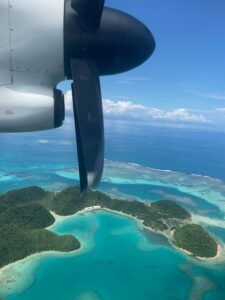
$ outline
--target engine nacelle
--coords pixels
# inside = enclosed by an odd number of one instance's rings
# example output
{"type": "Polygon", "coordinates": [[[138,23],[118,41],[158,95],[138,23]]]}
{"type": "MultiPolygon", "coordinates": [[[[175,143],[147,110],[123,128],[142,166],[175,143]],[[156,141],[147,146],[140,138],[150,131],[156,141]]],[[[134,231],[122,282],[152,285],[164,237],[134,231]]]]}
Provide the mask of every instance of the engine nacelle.
{"type": "Polygon", "coordinates": [[[44,94],[37,94],[37,91],[32,90],[32,88],[25,91],[21,90],[15,90],[8,87],[0,87],[1,91],[0,112],[0,132],[24,132],[44,130],[49,129],[56,128],[62,125],[65,116],[64,99],[62,94],[60,90],[56,89],[54,91],[54,95],[48,95],[48,91],[44,94]]]}
{"type": "Polygon", "coordinates": [[[61,91],[53,88],[61,81],[64,80],[64,48],[63,35],[64,13],[64,0],[56,0],[42,1],[38,0],[30,1],[24,0],[16,1],[0,0],[0,132],[21,132],[43,130],[54,128],[61,126],[64,118],[64,99],[61,91]]]}

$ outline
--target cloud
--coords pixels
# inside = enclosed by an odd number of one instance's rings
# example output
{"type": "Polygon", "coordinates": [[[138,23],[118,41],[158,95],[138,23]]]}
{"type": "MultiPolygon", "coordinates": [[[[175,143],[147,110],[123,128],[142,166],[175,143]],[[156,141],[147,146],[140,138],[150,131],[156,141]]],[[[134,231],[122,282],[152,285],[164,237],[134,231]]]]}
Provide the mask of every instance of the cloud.
{"type": "MultiPolygon", "coordinates": [[[[178,108],[174,110],[165,110],[134,103],[130,101],[114,101],[110,99],[103,99],[103,106],[104,116],[109,118],[128,119],[135,119],[145,121],[150,121],[173,122],[200,123],[209,123],[212,122],[205,117],[202,113],[192,111],[185,108],[178,108]]],[[[65,106],[68,113],[72,112],[72,99],[71,90],[65,94],[65,106]]]]}
{"type": "Polygon", "coordinates": [[[135,104],[130,101],[119,101],[115,102],[112,100],[107,99],[103,100],[103,109],[105,114],[108,115],[118,115],[118,116],[126,114],[127,115],[133,117],[137,117],[142,113],[145,108],[145,106],[139,104],[135,104]]]}
{"type": "Polygon", "coordinates": [[[106,117],[122,118],[122,117],[127,119],[132,118],[138,119],[146,121],[165,121],[178,122],[207,123],[211,122],[203,115],[198,113],[194,113],[189,110],[184,108],[180,108],[173,110],[165,110],[157,108],[150,107],[138,104],[134,104],[133,102],[129,101],[118,101],[116,102],[112,100],[108,99],[103,101],[103,106],[104,112],[106,117]]]}

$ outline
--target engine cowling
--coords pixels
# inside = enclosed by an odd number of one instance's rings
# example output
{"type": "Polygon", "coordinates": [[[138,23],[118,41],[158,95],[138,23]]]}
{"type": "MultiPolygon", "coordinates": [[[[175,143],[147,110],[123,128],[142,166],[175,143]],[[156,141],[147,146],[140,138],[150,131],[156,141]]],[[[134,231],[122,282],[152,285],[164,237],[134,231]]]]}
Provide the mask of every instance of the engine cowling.
{"type": "Polygon", "coordinates": [[[41,94],[31,88],[26,88],[26,92],[23,90],[18,90],[12,89],[8,87],[1,87],[0,116],[0,132],[24,132],[44,130],[56,128],[62,125],[64,119],[65,113],[64,102],[64,98],[60,90],[54,88],[54,92],[53,96],[47,91],[41,94]]]}

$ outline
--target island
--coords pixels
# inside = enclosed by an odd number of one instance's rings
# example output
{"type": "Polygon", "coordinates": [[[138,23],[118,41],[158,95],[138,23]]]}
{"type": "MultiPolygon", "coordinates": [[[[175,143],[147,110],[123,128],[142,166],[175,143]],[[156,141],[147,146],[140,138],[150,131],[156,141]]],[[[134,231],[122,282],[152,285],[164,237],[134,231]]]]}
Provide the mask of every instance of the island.
{"type": "Polygon", "coordinates": [[[177,247],[186,251],[191,256],[208,258],[217,256],[218,246],[217,241],[203,228],[200,225],[192,224],[191,215],[188,211],[174,201],[168,200],[162,200],[155,202],[144,202],[125,199],[115,199],[102,192],[97,191],[87,190],[85,194],[81,194],[78,187],[69,187],[59,192],[50,192],[36,186],[31,187],[10,191],[0,196],[0,268],[8,264],[26,257],[31,254],[46,251],[56,251],[67,252],[76,250],[80,248],[80,241],[73,236],[67,235],[59,236],[47,229],[51,225],[55,222],[54,214],[65,216],[73,215],[89,208],[107,209],[113,212],[122,213],[142,221],[144,227],[157,233],[165,235],[173,246],[177,247]]]}
{"type": "Polygon", "coordinates": [[[213,257],[216,255],[218,248],[216,241],[210,236],[208,232],[199,225],[197,224],[187,224],[183,226],[176,228],[175,232],[174,233],[174,240],[176,245],[181,248],[184,249],[190,253],[195,256],[204,257],[208,258],[213,257]]]}

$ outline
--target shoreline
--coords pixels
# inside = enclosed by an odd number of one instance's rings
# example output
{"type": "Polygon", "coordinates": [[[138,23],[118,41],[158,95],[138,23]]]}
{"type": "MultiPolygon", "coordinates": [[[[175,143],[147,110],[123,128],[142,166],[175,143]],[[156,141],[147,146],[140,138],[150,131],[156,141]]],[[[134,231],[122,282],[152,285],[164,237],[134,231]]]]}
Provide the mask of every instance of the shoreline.
{"type": "MultiPolygon", "coordinates": [[[[216,240],[217,246],[217,254],[213,257],[203,257],[195,256],[190,252],[182,248],[176,246],[173,242],[173,231],[164,231],[166,232],[156,230],[150,227],[143,224],[143,220],[138,219],[138,218],[122,212],[113,210],[96,205],[96,206],[87,207],[79,211],[72,215],[63,216],[59,215],[52,211],[49,211],[56,221],[51,225],[45,228],[49,230],[55,225],[75,216],[84,213],[91,212],[97,210],[103,211],[107,211],[111,213],[120,215],[124,217],[128,217],[137,222],[139,229],[145,229],[153,233],[162,235],[167,238],[170,245],[176,250],[180,251],[185,254],[193,258],[203,261],[213,261],[222,259],[225,253],[225,249],[223,245],[216,240]]],[[[56,255],[66,255],[78,253],[83,250],[84,246],[83,247],[82,243],[80,248],[72,251],[67,252],[53,251],[45,251],[34,253],[24,258],[8,264],[0,268],[0,277],[6,271],[18,263],[22,263],[26,261],[31,261],[35,259],[43,256],[56,255]]]]}
{"type": "Polygon", "coordinates": [[[12,268],[18,264],[22,264],[29,261],[32,261],[37,258],[41,258],[45,256],[45,257],[53,255],[57,256],[61,256],[78,253],[81,251],[83,251],[83,246],[81,243],[81,247],[75,250],[64,252],[53,250],[37,252],[30,255],[21,259],[10,263],[0,268],[0,278],[2,274],[3,273],[9,269],[12,268]]]}
{"type": "MultiPolygon", "coordinates": [[[[81,243],[81,247],[75,250],[66,252],[56,251],[52,250],[48,251],[43,251],[34,253],[24,258],[10,263],[0,268],[0,277],[2,272],[7,271],[8,268],[10,268],[19,263],[21,263],[21,264],[26,261],[32,261],[32,260],[42,256],[55,255],[59,254],[60,255],[66,255],[78,253],[84,249],[84,247],[81,243]]],[[[94,210],[98,210],[103,209],[99,206],[92,206],[90,207],[84,208],[84,209],[72,215],[64,216],[59,215],[52,211],[49,211],[54,218],[55,219],[54,223],[44,229],[50,230],[49,229],[59,223],[75,216],[82,213],[89,212],[94,210]]]]}
{"type": "Polygon", "coordinates": [[[196,258],[203,261],[207,261],[205,260],[210,261],[219,260],[223,258],[224,252],[224,248],[222,244],[220,244],[216,239],[217,245],[217,254],[213,257],[206,258],[197,256],[196,258]]]}
{"type": "Polygon", "coordinates": [[[108,211],[112,213],[118,214],[123,216],[128,217],[136,221],[141,227],[140,229],[145,229],[155,234],[159,234],[162,235],[167,238],[167,239],[169,243],[175,250],[180,251],[184,253],[190,257],[200,260],[205,262],[218,260],[222,259],[225,253],[224,248],[222,244],[217,241],[219,240],[215,239],[215,240],[217,244],[217,252],[215,256],[211,257],[205,257],[195,256],[190,252],[182,248],[176,246],[173,242],[173,234],[174,230],[170,231],[159,231],[152,228],[143,224],[143,220],[138,219],[138,218],[127,214],[122,212],[116,211],[106,208],[105,208],[99,207],[101,208],[96,208],[90,209],[92,208],[87,209],[90,211],[91,210],[98,209],[108,211]]]}
{"type": "MultiPolygon", "coordinates": [[[[28,256],[19,260],[12,262],[0,268],[0,276],[1,276],[3,272],[10,268],[19,263],[23,264],[26,261],[31,261],[42,256],[55,255],[59,254],[60,255],[65,255],[78,253],[84,249],[84,247],[81,243],[80,249],[79,247],[78,249],[66,252],[57,251],[53,250],[45,251],[38,252],[31,254],[28,256]]],[[[82,211],[80,211],[73,215],[65,216],[58,215],[55,213],[51,211],[49,211],[54,218],[55,219],[54,223],[47,227],[45,229],[49,230],[50,228],[63,221],[66,219],[73,217],[79,213],[82,211]]],[[[84,210],[87,211],[89,210],[84,210]]]]}
{"type": "MultiPolygon", "coordinates": [[[[225,253],[225,249],[223,245],[216,239],[214,238],[217,244],[217,252],[215,256],[211,257],[205,257],[195,256],[190,252],[189,251],[182,248],[176,246],[173,242],[173,236],[174,230],[168,231],[159,231],[152,228],[143,224],[143,220],[139,219],[138,218],[122,212],[109,209],[110,208],[103,208],[100,206],[93,206],[85,208],[84,209],[78,212],[71,216],[77,215],[81,213],[90,212],[90,211],[99,210],[107,211],[111,213],[120,215],[126,217],[131,218],[131,219],[136,221],[139,227],[139,229],[145,229],[155,234],[159,234],[162,235],[167,239],[169,243],[175,250],[180,251],[185,254],[192,258],[194,258],[198,260],[205,261],[205,262],[219,260],[223,259],[223,257],[225,253]]],[[[53,216],[57,218],[59,219],[57,220],[62,220],[66,217],[58,215],[53,212],[53,216]]]]}

